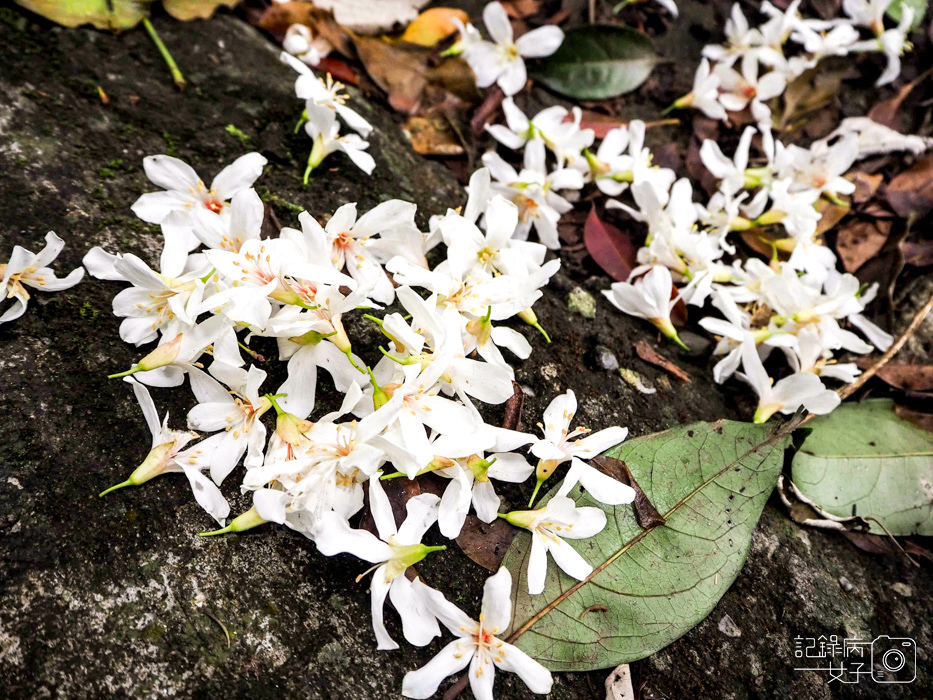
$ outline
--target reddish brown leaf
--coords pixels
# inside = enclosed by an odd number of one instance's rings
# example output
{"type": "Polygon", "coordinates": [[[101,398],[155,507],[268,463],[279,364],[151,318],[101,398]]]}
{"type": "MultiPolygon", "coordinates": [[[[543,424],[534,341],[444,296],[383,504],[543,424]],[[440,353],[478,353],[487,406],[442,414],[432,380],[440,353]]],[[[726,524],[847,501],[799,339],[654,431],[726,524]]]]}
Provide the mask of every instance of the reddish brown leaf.
{"type": "Polygon", "coordinates": [[[896,541],[889,537],[880,535],[851,531],[842,531],[843,536],[859,549],[871,554],[906,554],[924,558],[933,562],[933,553],[909,540],[902,540],[896,541]]]}
{"type": "Polygon", "coordinates": [[[456,539],[457,544],[466,555],[476,563],[490,571],[497,571],[505,554],[517,531],[504,520],[498,518],[491,523],[485,523],[471,513],[467,517],[460,534],[456,539]]]}
{"type": "Polygon", "coordinates": [[[910,169],[896,176],[888,185],[886,191],[886,197],[889,204],[900,217],[907,218],[911,216],[922,217],[933,210],[933,154],[920,160],[910,169]]]}
{"type": "Polygon", "coordinates": [[[413,150],[420,155],[445,156],[455,156],[464,154],[464,150],[454,130],[446,118],[438,117],[413,117],[408,119],[404,127],[404,131],[412,144],[413,150]]]}
{"type": "Polygon", "coordinates": [[[518,383],[513,381],[513,395],[506,401],[504,417],[502,427],[509,430],[520,431],[521,427],[521,421],[525,395],[518,383]]]}
{"type": "Polygon", "coordinates": [[[933,414],[917,412],[900,405],[895,405],[896,414],[900,417],[927,431],[933,432],[933,414]]]}
{"type": "Polygon", "coordinates": [[[869,201],[874,195],[883,180],[882,174],[869,174],[862,172],[854,172],[846,176],[850,180],[855,184],[856,188],[855,192],[851,195],[853,203],[858,204],[862,204],[869,201]]]}
{"type": "Polygon", "coordinates": [[[605,455],[594,457],[591,461],[599,470],[634,489],[636,493],[633,505],[637,522],[644,529],[649,529],[666,523],[665,519],[656,509],[641,489],[625,462],[605,455]]]}
{"type": "Polygon", "coordinates": [[[848,203],[844,204],[838,204],[831,202],[824,198],[820,198],[817,202],[815,206],[822,216],[817,225],[817,235],[821,235],[834,228],[850,211],[850,207],[848,203]]]}
{"type": "Polygon", "coordinates": [[[663,369],[677,378],[686,383],[691,383],[690,376],[684,371],[672,362],[654,350],[646,340],[641,340],[633,344],[637,354],[644,361],[654,365],[663,369]]]}
{"type": "MultiPolygon", "coordinates": [[[[583,110],[580,125],[582,129],[593,129],[596,139],[604,139],[608,133],[613,129],[622,127],[627,125],[627,121],[623,121],[615,117],[588,110],[583,110]]],[[[573,115],[567,114],[564,118],[564,122],[572,122],[574,119],[573,115]]]]}
{"type": "Polygon", "coordinates": [[[596,263],[613,279],[617,281],[625,281],[636,265],[636,250],[628,236],[623,233],[617,228],[601,220],[593,207],[584,225],[584,239],[587,250],[596,263]]]}
{"type": "Polygon", "coordinates": [[[857,271],[864,263],[873,258],[880,252],[887,240],[891,230],[892,222],[875,219],[870,220],[855,220],[851,221],[839,231],[837,239],[837,249],[846,271],[851,272],[857,271]]]}
{"type": "Polygon", "coordinates": [[[905,258],[905,264],[911,265],[917,267],[925,267],[933,265],[933,240],[923,240],[915,242],[907,241],[903,243],[902,248],[905,258]]]}
{"type": "Polygon", "coordinates": [[[471,120],[471,131],[474,136],[482,134],[486,125],[492,122],[493,118],[499,110],[505,97],[504,93],[497,85],[493,85],[487,92],[484,100],[476,110],[471,120]]]}
{"type": "Polygon", "coordinates": [[[745,230],[740,232],[740,237],[743,242],[748,248],[769,260],[772,255],[772,248],[768,242],[774,238],[768,235],[760,226],[754,228],[745,230]]]}
{"type": "MultiPolygon", "coordinates": [[[[675,304],[671,311],[670,316],[672,324],[679,328],[685,326],[688,319],[688,315],[686,305],[681,297],[675,304]]],[[[672,284],[672,292],[671,299],[675,298],[680,292],[672,284]]]]}
{"type": "Polygon", "coordinates": [[[917,85],[933,74],[933,68],[923,73],[914,80],[900,88],[896,94],[886,100],[874,104],[869,111],[867,116],[874,121],[901,132],[900,110],[905,100],[917,85]]]}
{"type": "Polygon", "coordinates": [[[326,57],[321,59],[316,69],[324,73],[328,73],[335,79],[348,85],[359,86],[359,75],[353,68],[342,59],[326,57]]]}
{"type": "Polygon", "coordinates": [[[921,392],[933,391],[933,365],[892,364],[888,363],[878,370],[877,376],[890,385],[901,390],[921,392]]]}

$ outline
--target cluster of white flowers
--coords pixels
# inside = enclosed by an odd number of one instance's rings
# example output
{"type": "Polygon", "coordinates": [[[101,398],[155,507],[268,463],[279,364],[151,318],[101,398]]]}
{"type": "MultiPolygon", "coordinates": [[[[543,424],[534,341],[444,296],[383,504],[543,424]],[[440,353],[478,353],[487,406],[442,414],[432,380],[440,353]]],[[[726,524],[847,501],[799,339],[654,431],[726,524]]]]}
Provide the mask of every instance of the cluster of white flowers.
{"type": "Polygon", "coordinates": [[[524,88],[527,81],[527,72],[524,59],[546,57],[557,51],[565,37],[560,27],[549,25],[540,27],[524,34],[516,40],[507,12],[500,2],[491,2],[485,6],[483,13],[483,23],[493,42],[483,40],[479,31],[471,24],[463,25],[457,18],[452,19],[459,29],[460,39],[449,53],[461,53],[475,74],[478,87],[486,88],[496,83],[507,96],[514,95],[524,88]]]}
{"type": "Polygon", "coordinates": [[[296,97],[305,101],[305,108],[296,130],[302,127],[313,142],[303,180],[306,185],[312,172],[330,153],[344,152],[356,166],[369,175],[375,167],[375,161],[367,151],[369,143],[363,139],[372,132],[373,128],[365,119],[347,105],[348,95],[342,92],[345,86],[327,74],[325,79],[321,79],[303,62],[284,50],[281,54],[281,60],[294,68],[299,74],[295,84],[296,97]],[[356,133],[341,135],[339,118],[356,133]]]}
{"type": "Polygon", "coordinates": [[[85,269],[77,268],[62,279],[58,279],[54,271],[48,267],[59,255],[64,246],[64,241],[53,232],[46,234],[46,245],[39,253],[35,254],[20,246],[15,246],[7,264],[0,264],[0,300],[13,299],[13,304],[0,315],[0,324],[17,319],[25,313],[30,295],[26,286],[48,292],[60,291],[73,287],[83,279],[85,269]]]}
{"type": "Polygon", "coordinates": [[[138,345],[158,340],[157,347],[119,376],[131,383],[152,436],[151,452],[127,480],[103,492],[141,484],[165,472],[185,472],[198,503],[223,526],[231,508],[219,488],[243,460],[242,491],[253,493],[253,507],[210,535],[240,531],[268,522],[286,525],[313,540],[324,555],[348,552],[376,566],[371,588],[374,632],[380,649],[398,648],[384,626],[383,605],[388,596],[399,613],[405,640],[422,647],[440,634],[438,619],[458,637],[428,666],[405,677],[403,693],[410,697],[429,697],[443,678],[472,662],[471,679],[476,697],[491,698],[493,665],[520,675],[534,692],[548,692],[551,682],[548,670],[495,636],[509,625],[510,574],[504,569],[489,580],[480,622],[472,622],[434,590],[405,576],[406,570],[440,547],[420,543],[434,523],[444,538],[457,538],[472,507],[484,523],[501,518],[534,534],[527,584],[533,595],[544,591],[548,551],[566,574],[583,580],[593,569],[565,540],[594,536],[607,524],[603,510],[577,506],[567,493],[578,483],[602,503],[631,503],[635,491],[583,462],[624,440],[628,431],[615,426],[592,434],[585,428],[569,429],[577,407],[572,390],[556,398],[545,412],[542,437],[486,424],[475,403],[504,404],[513,394],[513,372],[501,349],[525,359],[533,349],[523,334],[501,323],[516,316],[540,329],[532,307],[560,261],[545,261],[546,247],[522,239],[519,208],[496,191],[485,168],[473,175],[465,208],[431,218],[428,234],[415,225],[415,204],[391,199],[358,217],[355,203],[341,206],[322,227],[307,211],[299,216],[300,229],[283,228],[277,238],[262,238],[263,204],[252,187],[267,161],[251,152],[224,169],[207,189],[191,166],[164,154],[144,159],[146,175],[165,190],[142,195],[132,208],[145,221],[160,224],[165,242],[158,271],[132,254],[112,254],[94,247],[83,263],[94,277],[130,282],[112,303],[124,341],[138,345]],[[561,487],[542,509],[501,513],[495,482],[521,483],[537,473],[536,491],[557,466],[572,463],[561,487]],[[342,318],[358,309],[373,310],[397,301],[403,311],[364,317],[378,325],[388,344],[372,369],[355,353],[342,318]],[[397,527],[381,480],[416,477],[430,471],[450,481],[441,497],[424,493],[407,501],[407,520],[397,527]],[[181,386],[187,374],[197,403],[187,414],[187,431],[174,431],[160,419],[146,386],[181,386]],[[266,372],[242,358],[252,337],[275,337],[280,360],[287,361],[287,379],[272,394],[263,388],[266,372]],[[343,399],[339,410],[313,419],[319,370],[326,370],[343,399]],[[348,520],[364,507],[364,483],[379,536],[351,527],[348,520]],[[426,252],[444,242],[447,257],[429,270],[426,252]],[[261,417],[274,409],[276,429],[268,436],[261,417]],[[515,450],[528,446],[538,461],[537,469],[515,450]],[[212,434],[201,441],[193,430],[212,434]]]}
{"type": "Polygon", "coordinates": [[[884,29],[884,16],[893,0],[843,0],[842,6],[847,18],[828,20],[803,18],[797,13],[801,0],[795,0],[783,11],[765,0],[760,7],[766,21],[753,28],[737,2],[725,27],[726,43],[721,45],[707,45],[702,52],[704,57],[697,70],[692,91],[674,103],[675,108],[696,108],[712,119],[726,120],[729,112],[738,112],[748,108],[757,123],[770,123],[772,113],[766,101],[783,94],[789,83],[817,65],[823,58],[868,52],[883,52],[888,64],[875,85],[881,86],[892,82],[900,73],[902,52],[911,48],[907,38],[916,12],[906,3],[900,3],[901,19],[896,27],[884,29]],[[860,28],[873,33],[874,37],[863,40],[860,28]]]}

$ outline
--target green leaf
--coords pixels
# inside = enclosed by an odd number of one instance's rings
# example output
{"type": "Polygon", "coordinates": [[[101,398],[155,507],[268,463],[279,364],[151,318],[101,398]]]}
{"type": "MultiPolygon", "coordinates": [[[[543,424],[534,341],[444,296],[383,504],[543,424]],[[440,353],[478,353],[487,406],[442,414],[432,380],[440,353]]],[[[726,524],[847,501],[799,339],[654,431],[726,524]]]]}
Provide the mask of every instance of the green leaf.
{"type": "Polygon", "coordinates": [[[89,23],[100,29],[118,30],[132,28],[148,15],[148,8],[153,0],[15,0],[18,4],[29,10],[66,27],[74,27],[89,23]]]}
{"type": "Polygon", "coordinates": [[[928,6],[928,0],[902,0],[902,2],[894,1],[888,8],[886,14],[896,22],[900,22],[902,14],[901,8],[901,4],[905,4],[913,8],[915,12],[915,16],[910,29],[913,31],[919,28],[925,16],[928,6]]]}
{"type": "Polygon", "coordinates": [[[647,79],[658,59],[650,38],[643,33],[627,27],[612,25],[589,25],[567,31],[560,48],[531,71],[532,77],[557,92],[575,99],[596,100],[611,98],[633,91],[647,79]]]}
{"type": "Polygon", "coordinates": [[[644,492],[666,519],[666,524],[645,531],[638,527],[631,504],[610,508],[577,491],[570,492],[580,505],[601,507],[607,514],[607,527],[593,539],[568,541],[595,569],[583,583],[567,577],[550,561],[543,594],[529,596],[526,581],[531,538],[525,531],[514,541],[502,564],[513,571],[514,589],[513,641],[553,671],[581,671],[604,668],[641,659],[666,646],[704,619],[730,586],[745,562],[753,529],[780,473],[788,436],[769,427],[729,421],[698,423],[629,441],[606,453],[625,462],[644,492]]]}
{"type": "Polygon", "coordinates": [[[883,525],[870,521],[872,533],[884,534],[886,529],[893,535],[933,535],[933,434],[913,425],[896,414],[893,401],[885,398],[842,405],[830,414],[812,420],[808,425],[812,430],[792,462],[792,480],[799,491],[829,513],[842,517],[855,515],[879,520],[883,525]]]}

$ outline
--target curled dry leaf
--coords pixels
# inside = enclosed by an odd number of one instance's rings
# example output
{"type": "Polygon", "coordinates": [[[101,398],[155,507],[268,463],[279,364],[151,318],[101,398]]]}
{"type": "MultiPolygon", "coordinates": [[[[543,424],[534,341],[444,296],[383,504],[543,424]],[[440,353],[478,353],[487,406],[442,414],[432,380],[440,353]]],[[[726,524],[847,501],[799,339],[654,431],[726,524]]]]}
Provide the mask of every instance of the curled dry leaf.
{"type": "Polygon", "coordinates": [[[584,224],[584,240],[587,250],[595,262],[615,281],[626,281],[636,265],[636,249],[629,237],[614,226],[603,221],[598,215],[594,206],[584,224]]]}
{"type": "Polygon", "coordinates": [[[307,2],[292,1],[294,2],[273,3],[263,12],[258,22],[259,27],[273,34],[283,36],[292,24],[301,24],[310,28],[314,36],[321,36],[329,42],[337,52],[348,58],[355,58],[356,54],[349,33],[335,19],[332,13],[307,2]]]}
{"type": "Polygon", "coordinates": [[[903,251],[905,264],[917,267],[927,267],[933,265],[933,241],[929,240],[922,240],[918,241],[905,241],[901,246],[903,251]]]}
{"type": "Polygon", "coordinates": [[[691,379],[689,375],[675,364],[660,354],[645,340],[640,340],[634,344],[635,351],[641,359],[647,362],[663,369],[680,380],[686,383],[690,383],[691,379]]]}
{"type": "Polygon", "coordinates": [[[877,376],[891,386],[905,391],[924,392],[933,391],[933,365],[894,364],[889,362],[877,371],[877,376]]]}
{"type": "Polygon", "coordinates": [[[883,180],[882,174],[870,174],[858,171],[849,174],[846,176],[856,187],[855,191],[851,196],[853,204],[862,204],[867,202],[872,199],[883,180]]]}
{"type": "Polygon", "coordinates": [[[353,36],[353,42],[360,59],[373,81],[387,93],[390,105],[397,111],[407,114],[414,114],[428,103],[445,101],[450,94],[466,102],[477,102],[479,98],[472,71],[461,57],[446,57],[436,66],[431,64],[433,53],[430,48],[406,43],[390,44],[382,40],[363,36],[353,36]]]}
{"type": "Polygon", "coordinates": [[[922,218],[933,210],[933,154],[920,160],[908,170],[896,176],[888,185],[886,189],[886,200],[898,215],[904,218],[915,217],[922,218]]]}
{"type": "Polygon", "coordinates": [[[635,696],[632,680],[631,672],[628,664],[620,664],[607,678],[605,684],[607,693],[606,700],[635,700],[635,696]]]}
{"type": "Polygon", "coordinates": [[[901,418],[918,427],[929,432],[933,432],[933,414],[924,413],[912,410],[898,404],[895,408],[896,414],[901,418]]]}
{"type": "Polygon", "coordinates": [[[841,533],[847,540],[860,550],[872,554],[894,554],[920,557],[933,562],[933,553],[910,540],[903,540],[899,541],[887,536],[850,531],[841,533]]]}
{"type": "Polygon", "coordinates": [[[405,42],[430,47],[434,46],[459,30],[453,20],[458,19],[464,24],[469,22],[469,15],[464,10],[442,7],[435,7],[422,12],[406,29],[399,40],[405,42]]]}
{"type": "Polygon", "coordinates": [[[636,520],[641,528],[645,530],[665,524],[665,520],[650,501],[635,479],[625,462],[606,455],[601,455],[593,458],[592,462],[599,470],[634,489],[636,494],[633,504],[636,520]]]}
{"type": "Polygon", "coordinates": [[[467,517],[460,534],[455,540],[461,549],[471,560],[490,571],[497,571],[517,531],[504,520],[498,518],[491,523],[485,523],[471,513],[467,517]]]}
{"type": "Polygon", "coordinates": [[[404,127],[404,132],[411,142],[414,150],[420,155],[439,156],[458,156],[464,154],[464,149],[448,120],[442,117],[419,117],[413,116],[408,119],[404,127]]]}
{"type": "Polygon", "coordinates": [[[525,394],[521,387],[518,383],[513,381],[513,394],[506,402],[502,427],[509,430],[517,431],[521,431],[521,424],[522,412],[524,404],[525,394]]]}
{"type": "Polygon", "coordinates": [[[792,482],[782,474],[778,479],[777,491],[781,501],[787,507],[790,518],[798,524],[810,527],[845,532],[852,530],[866,530],[870,527],[863,518],[856,516],[840,517],[827,512],[811,500],[802,495],[792,482]]]}
{"type": "Polygon", "coordinates": [[[850,222],[839,230],[836,247],[846,272],[855,272],[865,263],[876,256],[883,248],[890,234],[892,222],[878,219],[862,220],[858,219],[850,222]]]}

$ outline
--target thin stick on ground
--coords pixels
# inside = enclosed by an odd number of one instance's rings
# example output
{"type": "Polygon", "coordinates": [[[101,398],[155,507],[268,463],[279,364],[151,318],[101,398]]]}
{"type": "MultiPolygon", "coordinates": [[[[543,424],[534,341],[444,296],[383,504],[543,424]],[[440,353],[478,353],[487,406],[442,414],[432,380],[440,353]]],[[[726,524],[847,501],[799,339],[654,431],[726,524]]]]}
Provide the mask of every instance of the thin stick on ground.
{"type": "Polygon", "coordinates": [[[143,18],[143,24],[147,32],[161,54],[171,73],[176,86],[180,89],[184,89],[186,85],[186,81],[175,61],[148,18],[143,18]]]}

